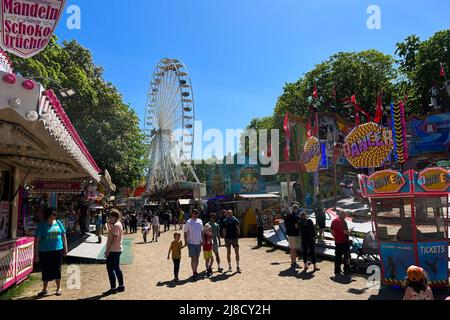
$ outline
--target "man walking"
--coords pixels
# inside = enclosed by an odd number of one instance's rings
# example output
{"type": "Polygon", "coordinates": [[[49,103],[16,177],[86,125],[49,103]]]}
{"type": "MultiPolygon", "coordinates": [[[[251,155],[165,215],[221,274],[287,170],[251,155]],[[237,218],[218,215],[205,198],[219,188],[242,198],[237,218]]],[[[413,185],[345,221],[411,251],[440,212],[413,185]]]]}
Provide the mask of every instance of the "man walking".
{"type": "Polygon", "coordinates": [[[346,220],[345,220],[347,215],[346,212],[342,210],[338,212],[339,217],[332,221],[331,228],[331,232],[335,240],[335,252],[336,256],[335,261],[335,271],[334,269],[335,276],[342,274],[341,265],[344,262],[344,274],[348,274],[350,270],[350,242],[349,237],[352,233],[352,230],[348,230],[348,226],[346,220]]]}
{"type": "Polygon", "coordinates": [[[234,216],[232,210],[227,210],[227,217],[224,222],[224,227],[225,225],[224,231],[225,245],[227,249],[227,259],[229,266],[228,272],[232,272],[231,261],[231,247],[233,247],[235,251],[237,268],[237,272],[240,273],[241,271],[239,263],[240,262],[239,249],[240,224],[239,220],[234,216]]]}
{"type": "Polygon", "coordinates": [[[292,208],[292,211],[288,211],[284,219],[286,230],[286,234],[288,238],[289,245],[291,258],[291,269],[301,268],[297,263],[297,255],[300,248],[300,239],[299,220],[299,216],[297,215],[298,209],[298,205],[294,205],[292,208]]]}
{"type": "Polygon", "coordinates": [[[199,262],[199,258],[203,242],[203,225],[202,221],[198,217],[199,213],[195,208],[191,214],[191,218],[186,222],[184,232],[185,244],[189,245],[188,246],[189,256],[191,259],[191,265],[193,273],[193,280],[196,281],[198,277],[198,273],[197,271],[199,262]]]}

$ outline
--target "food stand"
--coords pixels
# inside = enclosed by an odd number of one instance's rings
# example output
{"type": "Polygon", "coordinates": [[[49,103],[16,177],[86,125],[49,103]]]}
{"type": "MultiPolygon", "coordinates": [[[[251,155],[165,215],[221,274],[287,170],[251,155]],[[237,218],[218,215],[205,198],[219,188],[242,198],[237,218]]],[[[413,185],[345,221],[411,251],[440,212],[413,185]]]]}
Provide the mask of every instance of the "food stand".
{"type": "Polygon", "coordinates": [[[404,173],[392,170],[383,170],[370,175],[359,175],[359,181],[363,196],[369,199],[372,207],[372,217],[376,230],[376,236],[381,257],[382,275],[382,284],[400,286],[406,278],[407,268],[412,265],[420,266],[427,272],[431,287],[444,287],[449,285],[449,250],[449,211],[448,204],[450,192],[450,171],[442,168],[429,168],[419,172],[410,170],[404,173]]]}
{"type": "MultiPolygon", "coordinates": [[[[33,271],[33,263],[34,239],[24,228],[31,224],[30,217],[24,216],[26,193],[32,193],[35,181],[47,182],[51,180],[74,181],[92,181],[96,183],[100,182],[100,171],[95,162],[65,113],[56,95],[50,90],[45,90],[40,84],[12,73],[12,67],[0,65],[0,137],[0,206],[0,292],[25,279],[33,271]]],[[[55,193],[49,193],[44,201],[56,202],[55,193]]],[[[39,196],[31,205],[39,205],[39,196]]],[[[4,54],[0,51],[0,58],[4,54]]]]}

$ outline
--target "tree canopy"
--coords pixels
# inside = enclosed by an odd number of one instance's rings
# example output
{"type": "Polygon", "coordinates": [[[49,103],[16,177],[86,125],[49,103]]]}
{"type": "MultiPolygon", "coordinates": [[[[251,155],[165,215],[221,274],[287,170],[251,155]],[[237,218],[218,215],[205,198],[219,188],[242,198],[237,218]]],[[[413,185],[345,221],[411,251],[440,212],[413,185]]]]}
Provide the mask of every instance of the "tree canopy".
{"type": "Polygon", "coordinates": [[[100,168],[107,169],[110,173],[115,184],[119,187],[130,187],[139,182],[143,174],[145,149],[144,142],[144,136],[139,127],[139,120],[137,114],[124,102],[122,96],[113,84],[103,79],[103,69],[94,64],[91,52],[74,40],[69,42],[58,43],[54,36],[44,51],[32,58],[24,59],[12,56],[15,71],[26,77],[32,78],[40,82],[47,88],[59,92],[61,88],[74,89],[77,94],[71,97],[64,98],[60,96],[60,100],[68,116],[100,168]]]}
{"type": "Polygon", "coordinates": [[[378,94],[382,93],[384,106],[393,101],[405,100],[405,107],[407,114],[425,114],[429,112],[430,92],[431,87],[443,80],[439,73],[439,64],[443,64],[444,70],[449,71],[450,65],[450,29],[438,32],[429,39],[423,42],[415,35],[408,36],[404,42],[397,43],[397,59],[392,55],[386,54],[373,49],[360,52],[338,52],[325,61],[315,66],[311,71],[307,72],[294,83],[286,83],[282,94],[278,99],[272,116],[260,119],[253,119],[246,129],[266,129],[275,128],[281,130],[280,143],[284,140],[282,127],[285,113],[290,112],[302,118],[310,117],[312,103],[316,104],[320,112],[328,111],[335,112],[349,120],[353,114],[353,110],[344,109],[342,100],[355,95],[357,100],[361,107],[371,114],[375,114],[377,98],[378,94]],[[315,85],[318,93],[317,101],[312,100],[315,85]]]}

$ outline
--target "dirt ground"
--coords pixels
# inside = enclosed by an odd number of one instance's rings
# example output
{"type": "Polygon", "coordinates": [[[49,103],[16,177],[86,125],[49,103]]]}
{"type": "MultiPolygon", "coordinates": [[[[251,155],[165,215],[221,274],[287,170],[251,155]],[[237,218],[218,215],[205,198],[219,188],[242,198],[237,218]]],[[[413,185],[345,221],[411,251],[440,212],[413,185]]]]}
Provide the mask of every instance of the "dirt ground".
{"type": "MultiPolygon", "coordinates": [[[[317,273],[290,270],[290,257],[286,252],[266,246],[257,248],[255,239],[240,239],[242,273],[217,273],[216,263],[214,267],[215,274],[208,279],[204,273],[200,274],[200,278],[196,283],[189,280],[192,274],[187,249],[183,249],[179,283],[173,283],[173,262],[167,259],[167,253],[174,230],[162,234],[159,242],[143,244],[141,233],[135,235],[132,247],[133,253],[133,264],[121,266],[125,277],[126,292],[104,297],[102,293],[110,288],[105,264],[84,264],[72,260],[70,265],[79,265],[81,272],[81,289],[68,289],[67,284],[68,277],[67,272],[69,264],[63,265],[63,297],[54,296],[55,286],[53,282],[49,287],[49,295],[44,300],[153,300],[286,300],[357,300],[380,299],[402,299],[402,291],[390,289],[367,289],[367,279],[362,276],[333,280],[333,261],[320,261],[318,265],[320,269],[317,273]]],[[[36,299],[36,294],[42,290],[38,282],[26,290],[18,299],[24,300],[36,299]]],[[[225,247],[220,247],[222,266],[227,270],[225,247]]],[[[237,268],[232,254],[232,265],[234,272],[237,268]]],[[[200,271],[205,269],[202,255],[200,271]]]]}

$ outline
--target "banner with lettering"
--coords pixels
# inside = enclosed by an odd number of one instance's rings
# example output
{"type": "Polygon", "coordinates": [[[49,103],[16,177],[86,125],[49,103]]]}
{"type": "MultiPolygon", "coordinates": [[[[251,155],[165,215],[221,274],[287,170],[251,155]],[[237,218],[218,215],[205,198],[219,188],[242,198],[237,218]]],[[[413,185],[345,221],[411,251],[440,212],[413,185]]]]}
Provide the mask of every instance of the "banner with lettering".
{"type": "Polygon", "coordinates": [[[44,50],[56,28],[63,11],[66,0],[1,0],[0,18],[1,22],[0,30],[1,34],[0,45],[5,51],[8,51],[22,58],[29,58],[44,50]]]}
{"type": "Polygon", "coordinates": [[[450,171],[443,168],[435,167],[437,168],[428,168],[419,173],[416,173],[416,183],[415,190],[417,194],[446,194],[450,193],[450,171]]]}
{"type": "Polygon", "coordinates": [[[393,149],[394,142],[393,141],[392,132],[387,128],[371,122],[359,126],[353,129],[351,133],[346,137],[343,149],[345,156],[349,163],[358,169],[363,168],[378,168],[382,166],[393,149]]]}
{"type": "Polygon", "coordinates": [[[431,285],[447,285],[449,276],[448,271],[448,244],[445,240],[441,242],[424,242],[418,243],[419,259],[419,264],[426,272],[431,285]]]}
{"type": "Polygon", "coordinates": [[[319,166],[321,162],[322,158],[322,151],[321,146],[319,141],[316,137],[312,137],[307,140],[305,144],[304,149],[302,156],[302,160],[307,172],[311,173],[319,171],[319,166]]]}

